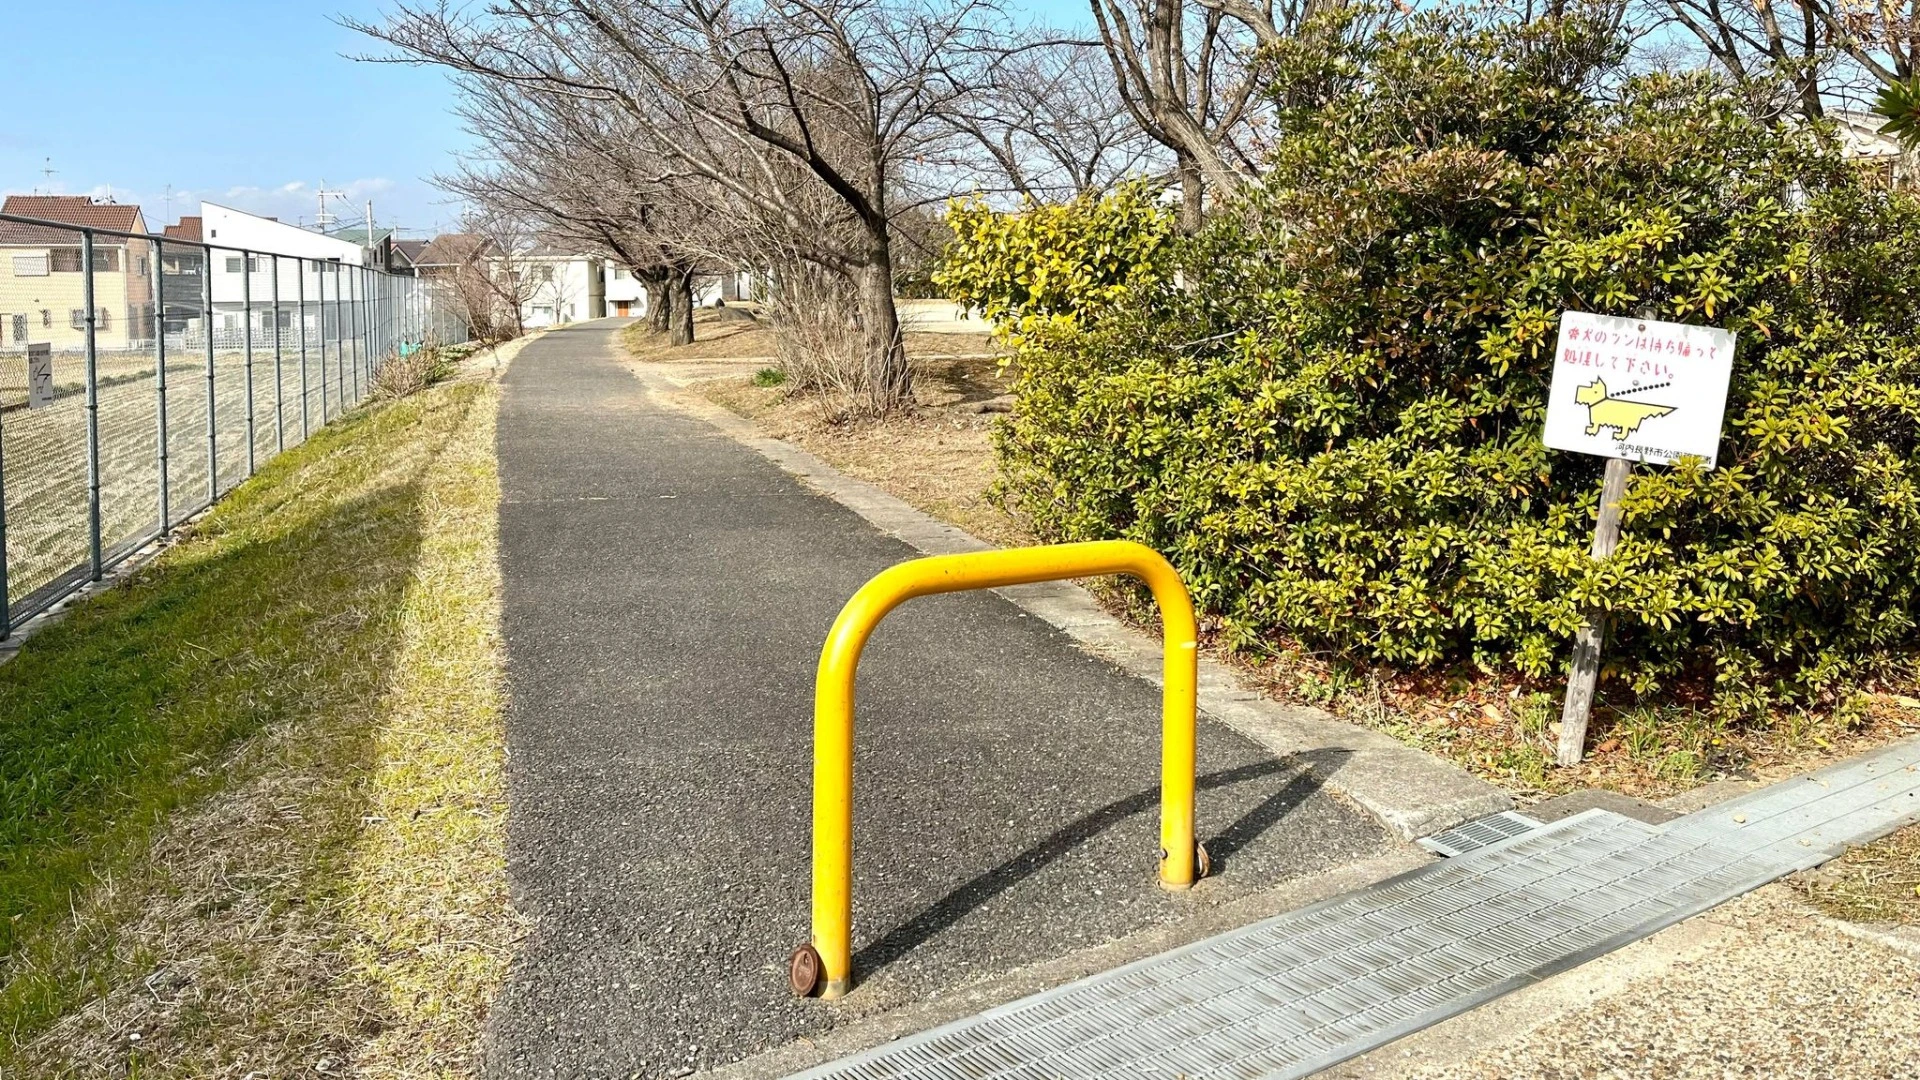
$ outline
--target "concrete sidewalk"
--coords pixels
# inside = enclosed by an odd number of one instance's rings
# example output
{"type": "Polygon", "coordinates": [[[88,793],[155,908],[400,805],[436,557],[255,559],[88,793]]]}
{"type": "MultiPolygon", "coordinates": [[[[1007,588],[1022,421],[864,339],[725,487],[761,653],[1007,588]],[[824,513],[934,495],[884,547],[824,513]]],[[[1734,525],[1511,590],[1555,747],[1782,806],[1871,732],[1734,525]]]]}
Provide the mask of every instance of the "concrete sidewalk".
{"type": "MultiPolygon", "coordinates": [[[[793,1000],[783,984],[786,955],[807,933],[810,684],[821,641],[837,609],[867,577],[916,553],[705,424],[654,405],[613,355],[615,321],[550,332],[524,350],[507,375],[499,423],[501,551],[510,691],[511,870],[518,902],[538,921],[489,1024],[488,1072],[513,1077],[673,1076],[730,1062],[890,1008],[1232,903],[1276,884],[1383,853],[1391,844],[1376,823],[1323,792],[1302,762],[1278,758],[1224,727],[1202,723],[1199,822],[1220,874],[1188,895],[1167,895],[1154,884],[1158,692],[993,594],[914,600],[881,626],[861,671],[856,799],[855,964],[865,979],[844,1003],[793,1000]]],[[[1313,762],[1322,777],[1340,763],[1313,762]]]]}

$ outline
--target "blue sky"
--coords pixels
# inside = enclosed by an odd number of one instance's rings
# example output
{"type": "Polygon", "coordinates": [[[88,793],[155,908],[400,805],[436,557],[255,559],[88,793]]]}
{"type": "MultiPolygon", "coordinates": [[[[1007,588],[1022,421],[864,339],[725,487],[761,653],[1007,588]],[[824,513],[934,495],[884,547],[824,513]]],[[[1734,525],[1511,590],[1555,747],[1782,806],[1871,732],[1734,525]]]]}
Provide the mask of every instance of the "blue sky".
{"type": "MultiPolygon", "coordinates": [[[[92,194],[140,204],[152,229],[195,211],[200,198],[300,223],[314,221],[319,184],[348,193],[357,220],[370,197],[378,223],[399,225],[407,235],[426,235],[452,224],[458,212],[430,183],[434,173],[447,171],[470,141],[450,112],[453,97],[442,73],[431,69],[354,62],[344,54],[377,50],[374,43],[335,24],[334,17],[377,18],[381,0],[201,0],[195,3],[74,0],[0,0],[8,103],[0,113],[0,192],[92,194]]],[[[1027,0],[1013,5],[1036,17],[1070,25],[1084,20],[1085,0],[1027,0]]]]}
{"type": "Polygon", "coordinates": [[[452,96],[442,74],[426,69],[352,62],[341,54],[367,50],[373,43],[331,22],[339,12],[361,17],[378,14],[378,4],[351,0],[205,0],[197,3],[0,0],[0,26],[5,26],[7,105],[0,113],[0,192],[21,193],[50,188],[41,171],[51,157],[53,192],[105,195],[141,204],[153,229],[193,211],[201,198],[309,224],[314,219],[318,184],[348,192],[359,217],[371,197],[377,221],[424,233],[451,222],[456,212],[429,183],[469,141],[449,111],[452,96]],[[166,214],[167,186],[173,188],[172,216],[166,214]]]}

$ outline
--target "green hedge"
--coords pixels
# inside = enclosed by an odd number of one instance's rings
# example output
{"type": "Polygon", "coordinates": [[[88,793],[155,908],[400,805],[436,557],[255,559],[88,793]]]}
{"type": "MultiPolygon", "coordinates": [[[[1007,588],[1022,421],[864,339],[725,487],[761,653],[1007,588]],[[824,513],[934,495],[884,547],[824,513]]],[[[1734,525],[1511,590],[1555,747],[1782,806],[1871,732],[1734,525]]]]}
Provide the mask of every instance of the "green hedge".
{"type": "Polygon", "coordinates": [[[1608,670],[1639,691],[1710,688],[1728,709],[1817,699],[1906,656],[1913,645],[1920,550],[1920,204],[1879,188],[1842,159],[1830,132],[1756,119],[1748,101],[1704,74],[1625,76],[1621,38],[1581,19],[1504,24],[1456,12],[1421,17],[1393,33],[1365,36],[1332,25],[1273,55],[1279,131],[1261,184],[1217,210],[1199,237],[1175,238],[1171,215],[1138,190],[1022,214],[956,213],[957,237],[939,280],[957,300],[985,308],[1018,356],[1017,407],[997,435],[1005,494],[1049,538],[1133,537],[1166,552],[1238,645],[1283,637],[1414,669],[1460,662],[1542,678],[1562,671],[1571,637],[1589,604],[1611,612],[1608,670]],[[1619,552],[1603,566],[1587,558],[1602,460],[1543,448],[1540,435],[1559,313],[1563,308],[1722,325],[1740,338],[1718,469],[1641,466],[1630,483],[1619,552]]]}

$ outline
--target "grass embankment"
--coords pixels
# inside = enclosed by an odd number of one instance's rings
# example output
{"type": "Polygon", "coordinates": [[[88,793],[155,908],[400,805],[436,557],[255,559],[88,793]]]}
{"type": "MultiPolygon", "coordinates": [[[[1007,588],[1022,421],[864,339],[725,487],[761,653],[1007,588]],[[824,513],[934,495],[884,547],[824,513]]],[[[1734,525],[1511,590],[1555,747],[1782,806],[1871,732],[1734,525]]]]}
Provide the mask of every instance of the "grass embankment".
{"type": "Polygon", "coordinates": [[[468,1071],[486,1005],[503,977],[517,928],[506,895],[493,423],[496,390],[491,383],[448,383],[352,415],[272,463],[130,581],[80,605],[0,671],[0,1076],[460,1075],[468,1071]]]}

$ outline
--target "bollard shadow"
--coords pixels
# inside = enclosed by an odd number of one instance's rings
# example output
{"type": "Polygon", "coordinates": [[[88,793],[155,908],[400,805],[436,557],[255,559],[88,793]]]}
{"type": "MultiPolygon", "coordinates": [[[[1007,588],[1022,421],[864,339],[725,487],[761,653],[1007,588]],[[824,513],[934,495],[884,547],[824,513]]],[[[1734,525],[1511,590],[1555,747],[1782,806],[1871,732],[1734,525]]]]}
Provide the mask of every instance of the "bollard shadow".
{"type": "MultiPolygon", "coordinates": [[[[1159,805],[1159,790],[1156,786],[1116,800],[1064,826],[1036,844],[971,879],[917,915],[856,952],[851,959],[856,979],[876,972],[941,933],[967,915],[1073,850],[1128,818],[1154,810],[1159,805]]],[[[1288,772],[1296,773],[1288,782],[1213,836],[1204,839],[1216,875],[1224,871],[1234,856],[1322,787],[1325,775],[1338,769],[1345,759],[1346,751],[1323,750],[1196,775],[1196,792],[1218,789],[1288,772]]]]}

